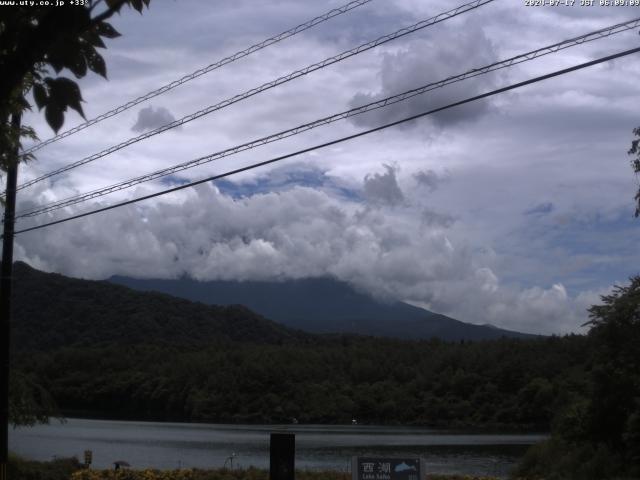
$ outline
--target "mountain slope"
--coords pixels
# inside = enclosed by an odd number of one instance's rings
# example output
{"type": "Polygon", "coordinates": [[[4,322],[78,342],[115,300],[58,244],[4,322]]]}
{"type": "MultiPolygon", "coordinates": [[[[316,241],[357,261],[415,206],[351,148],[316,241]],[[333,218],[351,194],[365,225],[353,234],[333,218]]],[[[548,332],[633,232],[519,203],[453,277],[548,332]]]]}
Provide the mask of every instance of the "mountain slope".
{"type": "Polygon", "coordinates": [[[484,340],[504,337],[523,338],[532,336],[485,325],[475,325],[466,323],[401,302],[383,303],[356,291],[346,283],[326,278],[297,280],[280,282],[257,282],[211,281],[201,282],[185,278],[176,280],[138,279],[117,276],[110,278],[111,282],[143,291],[156,291],[202,303],[223,305],[242,304],[268,318],[293,328],[315,333],[352,333],[408,339],[427,339],[435,337],[445,340],[484,340]]]}
{"type": "MultiPolygon", "coordinates": [[[[349,336],[317,336],[290,329],[267,320],[241,306],[214,307],[158,293],[139,292],[105,282],[86,281],[40,272],[22,264],[15,264],[13,368],[51,393],[65,415],[179,421],[283,423],[295,418],[304,423],[349,423],[355,416],[361,423],[448,426],[546,428],[555,408],[554,399],[570,398],[566,386],[581,385],[588,339],[575,336],[565,338],[503,339],[485,342],[407,342],[395,339],[349,336]]],[[[345,302],[348,312],[365,313],[379,304],[368,304],[356,292],[329,281],[325,286],[304,281],[283,306],[305,305],[305,288],[311,285],[318,309],[329,294],[345,294],[325,308],[332,309],[345,302]]]]}
{"type": "Polygon", "coordinates": [[[91,346],[114,343],[129,345],[149,343],[194,346],[233,341],[264,343],[281,343],[307,338],[306,334],[292,330],[265,319],[242,306],[209,306],[159,293],[141,292],[103,281],[88,281],[38,271],[18,261],[14,266],[12,335],[15,348],[23,351],[56,349],[65,346],[91,346]]]}

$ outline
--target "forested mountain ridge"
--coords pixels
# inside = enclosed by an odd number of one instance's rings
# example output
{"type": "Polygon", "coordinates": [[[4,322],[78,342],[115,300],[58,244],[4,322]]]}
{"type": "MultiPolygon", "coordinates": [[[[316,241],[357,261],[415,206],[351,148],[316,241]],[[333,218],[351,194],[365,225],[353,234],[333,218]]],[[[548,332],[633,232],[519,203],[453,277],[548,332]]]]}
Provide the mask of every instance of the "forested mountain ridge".
{"type": "Polygon", "coordinates": [[[534,336],[485,325],[476,325],[464,322],[398,301],[383,302],[357,291],[348,284],[331,278],[314,278],[280,281],[199,281],[187,278],[175,279],[139,279],[117,276],[108,281],[142,291],[156,291],[198,302],[220,305],[241,304],[270,319],[284,325],[312,333],[347,333],[412,340],[438,338],[444,340],[489,340],[503,337],[518,338],[530,338],[534,336]]]}
{"type": "Polygon", "coordinates": [[[62,347],[94,346],[114,343],[130,345],[144,343],[195,346],[232,341],[268,343],[279,343],[303,340],[309,335],[285,327],[268,320],[239,305],[227,306],[211,306],[172,297],[161,293],[139,292],[107,282],[82,280],[36,270],[24,263],[17,262],[14,266],[14,278],[12,312],[12,345],[15,350],[50,350],[62,347]]]}
{"type": "Polygon", "coordinates": [[[589,368],[589,338],[580,336],[447,342],[435,339],[414,341],[346,335],[314,335],[291,329],[262,318],[243,307],[214,307],[155,293],[139,292],[105,282],[83,281],[37,271],[24,264],[16,264],[14,277],[13,366],[52,393],[64,414],[133,419],[286,424],[294,418],[307,423],[348,423],[355,417],[361,423],[424,425],[454,427],[484,427],[547,430],[554,414],[576,391],[585,388],[585,373],[589,368]]]}

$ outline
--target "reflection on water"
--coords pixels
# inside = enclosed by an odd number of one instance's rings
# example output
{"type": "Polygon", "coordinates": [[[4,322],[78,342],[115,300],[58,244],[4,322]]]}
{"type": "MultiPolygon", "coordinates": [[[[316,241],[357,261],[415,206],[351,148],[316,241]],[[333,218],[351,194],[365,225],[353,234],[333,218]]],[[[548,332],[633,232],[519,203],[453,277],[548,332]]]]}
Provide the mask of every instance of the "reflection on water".
{"type": "Polygon", "coordinates": [[[55,456],[81,456],[84,450],[93,450],[93,467],[98,468],[109,468],[115,460],[125,460],[135,468],[151,467],[160,469],[221,467],[229,456],[235,453],[234,466],[268,468],[269,450],[269,433],[274,432],[296,433],[296,468],[349,471],[351,456],[419,456],[425,458],[429,473],[487,474],[504,476],[529,446],[545,437],[533,434],[471,434],[407,427],[291,425],[281,426],[223,425],[111,421],[78,419],[70,419],[64,424],[55,423],[28,428],[20,428],[10,432],[10,450],[30,459],[48,460],[55,456]]]}

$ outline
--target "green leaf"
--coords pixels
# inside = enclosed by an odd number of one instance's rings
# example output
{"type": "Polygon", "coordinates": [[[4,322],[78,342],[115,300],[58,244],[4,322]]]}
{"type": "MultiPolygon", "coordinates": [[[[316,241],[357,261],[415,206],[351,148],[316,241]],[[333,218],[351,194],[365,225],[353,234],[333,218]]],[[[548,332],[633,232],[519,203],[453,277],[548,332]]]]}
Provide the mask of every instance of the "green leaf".
{"type": "Polygon", "coordinates": [[[142,0],[129,0],[131,6],[137,11],[141,13],[144,5],[143,4],[142,0]]]}
{"type": "Polygon", "coordinates": [[[115,9],[115,11],[119,11],[124,4],[128,0],[123,1],[119,0],[105,0],[107,5],[110,9],[115,9]]]}
{"type": "Polygon", "coordinates": [[[87,63],[83,54],[79,51],[75,51],[73,57],[70,56],[65,64],[65,65],[77,78],[81,78],[85,76],[87,71],[87,63]]]}
{"type": "Polygon", "coordinates": [[[45,109],[45,118],[47,122],[54,131],[56,134],[62,126],[64,122],[64,109],[59,105],[55,103],[49,103],[45,109]]]}
{"type": "Polygon", "coordinates": [[[76,111],[84,118],[84,114],[81,105],[82,98],[80,90],[77,84],[73,81],[63,77],[46,80],[49,86],[50,99],[50,103],[54,103],[66,110],[67,106],[70,107],[76,111]]]}
{"type": "Polygon", "coordinates": [[[53,68],[56,73],[59,73],[64,67],[64,63],[57,51],[49,51],[46,56],[47,61],[53,68]]]}
{"type": "Polygon", "coordinates": [[[87,62],[89,69],[107,79],[106,66],[105,62],[103,57],[94,50],[90,52],[86,52],[87,56],[87,62]]]}
{"type": "Polygon", "coordinates": [[[80,78],[86,74],[86,64],[82,58],[81,49],[84,46],[77,41],[70,41],[64,38],[59,40],[53,45],[49,49],[47,53],[47,58],[49,62],[54,68],[55,72],[58,73],[65,67],[72,71],[77,78],[80,78]]]}
{"type": "Polygon", "coordinates": [[[121,36],[121,34],[115,30],[116,29],[106,22],[100,22],[96,27],[96,32],[103,37],[112,39],[121,36]]]}
{"type": "Polygon", "coordinates": [[[27,100],[25,99],[24,95],[19,95],[17,99],[18,106],[19,105],[22,109],[23,110],[31,110],[31,106],[27,100]]]}
{"type": "Polygon", "coordinates": [[[33,87],[33,94],[35,102],[39,110],[41,110],[47,104],[48,100],[48,96],[45,87],[40,83],[36,83],[33,87]]]}
{"type": "Polygon", "coordinates": [[[97,28],[86,32],[82,37],[85,42],[94,47],[102,48],[106,48],[106,46],[100,37],[99,33],[97,28]]]}

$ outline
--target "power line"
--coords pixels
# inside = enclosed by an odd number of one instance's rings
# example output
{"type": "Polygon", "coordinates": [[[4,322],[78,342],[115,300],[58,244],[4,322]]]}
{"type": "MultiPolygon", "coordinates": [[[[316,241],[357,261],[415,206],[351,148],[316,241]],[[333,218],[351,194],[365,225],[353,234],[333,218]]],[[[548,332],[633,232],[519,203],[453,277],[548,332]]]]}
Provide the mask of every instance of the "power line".
{"type": "Polygon", "coordinates": [[[462,14],[494,1],[495,0],[476,0],[463,5],[389,34],[354,48],[271,81],[257,87],[191,114],[116,145],[102,151],[19,185],[18,191],[51,177],[96,160],[133,144],[187,123],[191,121],[244,100],[265,91],[334,64],[388,42],[462,14]]]}
{"type": "Polygon", "coordinates": [[[310,147],[301,150],[220,174],[144,196],[122,202],[58,220],[35,226],[15,231],[14,234],[18,234],[36,230],[103,212],[149,199],[240,173],[313,151],[354,139],[442,111],[486,98],[515,89],[592,66],[629,55],[640,52],[640,47],[628,50],[577,65],[494,90],[415,115],[351,135],[310,147]]]}
{"type": "Polygon", "coordinates": [[[522,54],[479,68],[435,82],[358,107],[264,137],[180,164],[120,182],[112,185],[54,202],[27,212],[20,212],[15,218],[22,218],[35,216],[103,196],[191,168],[299,134],[306,131],[344,119],[388,106],[445,86],[494,71],[521,63],[568,48],[635,28],[640,25],[640,17],[633,20],[611,26],[522,54]]]}
{"type": "Polygon", "coordinates": [[[233,62],[309,29],[332,18],[347,12],[368,3],[373,0],[355,0],[281,33],[233,54],[171,82],[159,88],[128,102],[70,129],[27,149],[24,153],[32,153],[48,145],[78,132],[127,110],[145,101],[165,93],[179,86],[203,75],[233,62]]]}

